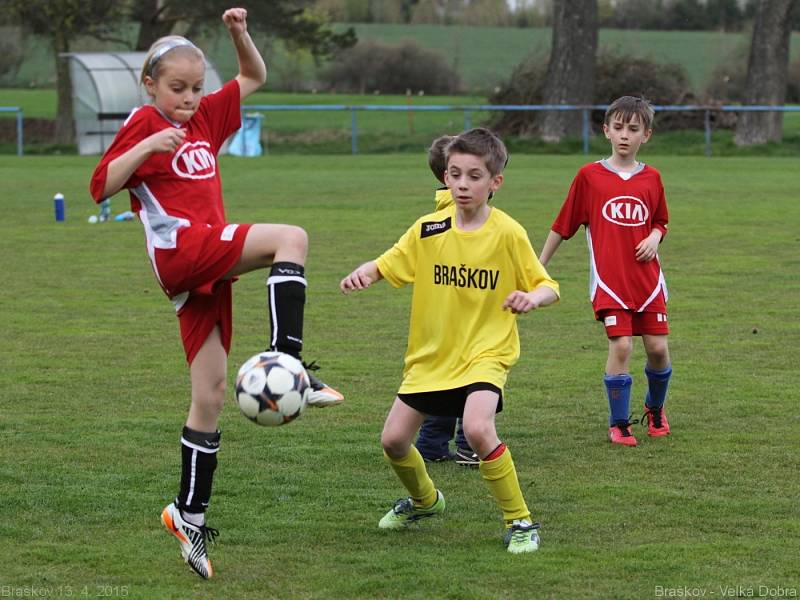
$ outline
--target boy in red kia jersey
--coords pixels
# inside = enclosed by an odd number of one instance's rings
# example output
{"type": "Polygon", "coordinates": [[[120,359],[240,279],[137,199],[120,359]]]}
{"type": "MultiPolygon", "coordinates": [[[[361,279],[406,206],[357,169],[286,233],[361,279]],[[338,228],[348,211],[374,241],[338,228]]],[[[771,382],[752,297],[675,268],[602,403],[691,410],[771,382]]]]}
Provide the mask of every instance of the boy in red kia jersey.
{"type": "MultiPolygon", "coordinates": [[[[270,224],[228,224],[225,217],[216,155],[227,138],[240,127],[241,101],[266,83],[266,66],[247,30],[246,9],[227,9],[222,17],[237,52],[239,74],[220,89],[204,96],[205,59],[201,50],[181,36],[169,36],[156,41],[145,58],[140,81],[154,103],[132,111],[93,173],[90,190],[97,203],[127,187],[133,209],[144,226],[148,256],[157,280],[176,308],[191,381],[191,405],[181,439],[182,473],[178,497],[161,512],[162,524],[178,539],[184,559],[199,576],[209,579],[214,573],[206,549],[206,540],[215,538],[217,530],[205,526],[205,511],[209,504],[220,439],[218,424],[225,393],[227,362],[232,332],[231,282],[238,276],[257,269],[272,267],[267,282],[271,332],[268,348],[299,356],[302,348],[302,330],[306,283],[304,271],[308,239],[305,230],[295,226],[270,224]]],[[[344,397],[309,374],[313,385],[308,404],[323,406],[340,403],[344,397]]]]}
{"type": "Polygon", "coordinates": [[[612,444],[636,446],[637,442],[630,430],[630,400],[632,384],[629,367],[633,347],[632,336],[641,336],[647,356],[645,371],[648,383],[644,409],[650,437],[667,436],[671,431],[663,408],[672,371],[667,342],[668,328],[666,307],[667,291],[657,252],[659,244],[667,232],[668,211],[660,175],[655,169],[636,160],[637,151],[651,136],[654,111],[647,101],[637,97],[625,96],[613,101],[605,115],[603,129],[612,146],[612,157],[582,167],[574,179],[568,195],[542,249],[540,260],[545,267],[563,240],[571,238],[581,225],[585,226],[590,258],[590,295],[596,319],[604,323],[609,342],[609,348],[604,380],[610,409],[608,437],[612,444]]]}

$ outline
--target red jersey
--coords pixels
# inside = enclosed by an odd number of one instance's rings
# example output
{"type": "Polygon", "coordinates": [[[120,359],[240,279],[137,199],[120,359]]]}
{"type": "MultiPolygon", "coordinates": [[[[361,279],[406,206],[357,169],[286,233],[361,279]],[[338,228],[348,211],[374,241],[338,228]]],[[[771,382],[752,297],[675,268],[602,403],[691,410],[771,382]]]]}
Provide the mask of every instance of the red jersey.
{"type": "Polygon", "coordinates": [[[206,224],[217,225],[225,222],[220,179],[217,167],[217,153],[227,138],[240,127],[240,94],[238,82],[232,80],[216,91],[203,97],[196,112],[186,124],[178,124],[168,119],[153,105],[140,106],[130,114],[93,173],[90,189],[93,198],[98,203],[102,201],[109,163],[152,134],[167,128],[184,128],[187,136],[182,145],[173,153],[154,153],[142,163],[122,187],[130,189],[131,209],[135,213],[175,219],[188,224],[206,224]]]}
{"type": "Polygon", "coordinates": [[[129,189],[132,212],[136,212],[144,227],[148,254],[156,276],[178,310],[184,305],[191,290],[209,294],[216,284],[216,278],[231,269],[238,259],[245,227],[226,224],[216,155],[227,138],[240,127],[240,90],[237,80],[231,80],[218,90],[202,98],[197,110],[186,124],[172,122],[152,104],[137,108],[128,117],[93,173],[89,189],[96,202],[102,202],[109,163],[149,136],[167,128],[182,128],[187,132],[183,144],[172,153],[154,153],[139,166],[122,187],[129,189]],[[208,237],[213,234],[223,244],[217,248],[208,237]],[[226,246],[223,242],[235,242],[226,246]]]}
{"type": "Polygon", "coordinates": [[[583,166],[576,176],[560,212],[551,228],[565,239],[572,237],[581,225],[585,226],[590,258],[590,296],[595,314],[606,309],[624,309],[639,312],[666,312],[667,289],[658,257],[648,262],[638,262],[635,257],[635,247],[656,228],[666,235],[668,219],[668,213],[664,191],[659,172],[650,166],[642,165],[634,174],[620,173],[612,169],[605,160],[583,166]]]}

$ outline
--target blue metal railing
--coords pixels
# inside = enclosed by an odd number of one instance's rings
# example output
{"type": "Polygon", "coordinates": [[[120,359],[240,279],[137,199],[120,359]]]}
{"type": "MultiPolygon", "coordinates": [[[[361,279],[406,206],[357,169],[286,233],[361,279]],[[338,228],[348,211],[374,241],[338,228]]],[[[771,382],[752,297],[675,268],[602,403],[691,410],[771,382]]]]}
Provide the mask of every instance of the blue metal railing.
{"type": "MultiPolygon", "coordinates": [[[[475,112],[506,111],[582,111],[582,131],[583,153],[588,154],[591,135],[590,112],[596,110],[606,111],[609,105],[549,105],[545,104],[527,105],[493,105],[489,104],[473,105],[387,105],[300,104],[296,105],[245,105],[241,107],[242,113],[253,112],[261,113],[287,111],[351,111],[351,154],[358,154],[358,139],[359,131],[357,113],[363,111],[406,112],[463,112],[465,130],[472,127],[472,117],[475,112]]],[[[738,105],[709,106],[701,105],[653,105],[654,111],[685,112],[704,111],[705,154],[710,156],[712,152],[711,143],[712,130],[711,113],[719,112],[800,112],[800,106],[738,105]]],[[[19,107],[0,107],[0,113],[16,113],[16,134],[17,155],[22,157],[24,144],[23,125],[23,110],[19,107]]],[[[106,117],[120,119],[117,114],[106,117]]],[[[101,118],[107,115],[97,115],[101,118]]]]}
{"type": "Polygon", "coordinates": [[[19,107],[0,107],[0,113],[8,113],[12,112],[16,113],[16,137],[17,155],[22,157],[23,153],[23,110],[19,107]]]}
{"type": "MultiPolygon", "coordinates": [[[[362,111],[412,112],[463,112],[465,130],[471,128],[473,113],[481,111],[582,111],[582,131],[583,153],[588,154],[591,135],[590,112],[594,110],[606,110],[609,105],[551,105],[547,104],[525,105],[385,105],[339,105],[300,104],[302,105],[242,105],[242,113],[251,112],[308,111],[351,111],[351,154],[358,154],[358,125],[357,112],[362,111]]],[[[705,154],[711,156],[711,113],[716,112],[800,112],[800,106],[736,105],[710,106],[700,105],[653,105],[654,111],[685,112],[704,111],[705,154]]]]}

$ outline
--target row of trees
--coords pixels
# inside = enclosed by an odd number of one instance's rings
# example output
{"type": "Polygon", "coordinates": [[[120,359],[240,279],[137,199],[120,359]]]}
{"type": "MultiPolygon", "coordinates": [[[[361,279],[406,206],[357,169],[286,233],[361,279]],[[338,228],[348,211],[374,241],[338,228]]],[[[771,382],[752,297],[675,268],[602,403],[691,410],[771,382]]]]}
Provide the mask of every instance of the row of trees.
{"type": "MultiPolygon", "coordinates": [[[[160,36],[176,32],[192,36],[209,27],[220,28],[219,17],[229,4],[228,0],[194,0],[190,5],[181,0],[0,0],[0,18],[15,20],[29,31],[48,37],[51,41],[56,69],[58,107],[56,123],[57,143],[72,144],[73,138],[70,73],[60,54],[70,51],[73,40],[82,35],[91,35],[101,39],[111,39],[123,23],[138,25],[137,50],[145,50],[160,36]]],[[[549,104],[593,104],[601,0],[552,0],[552,47],[541,93],[542,102],[549,104]]],[[[758,0],[756,8],[743,104],[782,105],[785,101],[788,75],[791,17],[800,0],[758,0]]],[[[262,0],[249,9],[248,23],[252,30],[283,39],[292,46],[308,48],[315,56],[322,57],[354,45],[356,40],[352,30],[337,34],[329,29],[311,0],[262,0]]],[[[781,139],[782,113],[744,113],[738,124],[736,142],[742,144],[755,144],[781,139]]],[[[557,140],[580,131],[579,113],[558,111],[545,114],[534,128],[546,140],[557,140]]],[[[376,63],[374,50],[364,56],[362,64],[376,63]]],[[[405,0],[408,10],[424,1],[405,0]]],[[[430,59],[417,56],[416,61],[431,65],[430,59]]],[[[641,90],[631,89],[624,93],[636,93],[641,90]]]]}
{"type": "MultiPolygon", "coordinates": [[[[557,13],[555,0],[518,0],[511,2],[504,0],[315,0],[315,8],[334,22],[369,23],[452,24],[490,26],[547,27],[554,25],[557,13]]],[[[639,0],[598,0],[597,22],[600,27],[634,29],[677,30],[709,30],[740,31],[752,23],[758,10],[759,0],[639,0]]],[[[800,29],[800,11],[796,11],[790,16],[794,29],[800,29]]]]}
{"type": "MultiPolygon", "coordinates": [[[[67,61],[60,59],[61,54],[71,52],[73,41],[82,36],[91,36],[100,40],[126,42],[116,38],[122,24],[137,26],[138,34],[134,50],[146,51],[158,38],[175,32],[190,37],[209,29],[221,27],[220,15],[231,5],[230,0],[84,0],[0,0],[0,20],[21,26],[28,32],[41,35],[50,40],[54,59],[58,102],[56,124],[55,143],[70,144],[74,142],[70,72],[67,61]]],[[[260,0],[248,8],[248,26],[251,30],[286,40],[292,47],[309,49],[315,57],[323,57],[338,49],[355,45],[356,37],[352,30],[335,34],[319,14],[311,10],[312,0],[260,0]]]]}
{"type": "MultiPolygon", "coordinates": [[[[554,0],[554,21],[551,53],[542,93],[543,101],[548,104],[593,104],[595,89],[595,59],[597,51],[598,0],[554,0]]],[[[751,105],[781,105],[785,102],[787,86],[791,27],[790,16],[797,7],[798,0],[759,0],[755,14],[743,104],[751,105]]],[[[738,120],[735,141],[741,145],[761,144],[770,141],[780,141],[782,136],[783,114],[779,112],[744,112],[738,120]]],[[[580,113],[571,111],[545,112],[537,127],[538,132],[544,139],[558,140],[567,135],[578,135],[582,125],[580,113]]],[[[634,88],[626,93],[638,93],[634,88]]]]}

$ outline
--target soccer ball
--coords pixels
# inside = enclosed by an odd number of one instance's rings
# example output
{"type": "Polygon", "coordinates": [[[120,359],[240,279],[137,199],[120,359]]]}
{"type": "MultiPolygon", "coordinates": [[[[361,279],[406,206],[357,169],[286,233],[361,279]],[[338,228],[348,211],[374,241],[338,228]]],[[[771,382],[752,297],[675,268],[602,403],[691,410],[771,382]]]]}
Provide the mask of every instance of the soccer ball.
{"type": "Polygon", "coordinates": [[[310,387],[309,379],[305,369],[300,361],[290,355],[279,352],[262,352],[252,357],[242,365],[236,377],[235,390],[235,399],[241,411],[247,418],[260,425],[269,426],[283,425],[297,418],[306,408],[310,387]]]}

